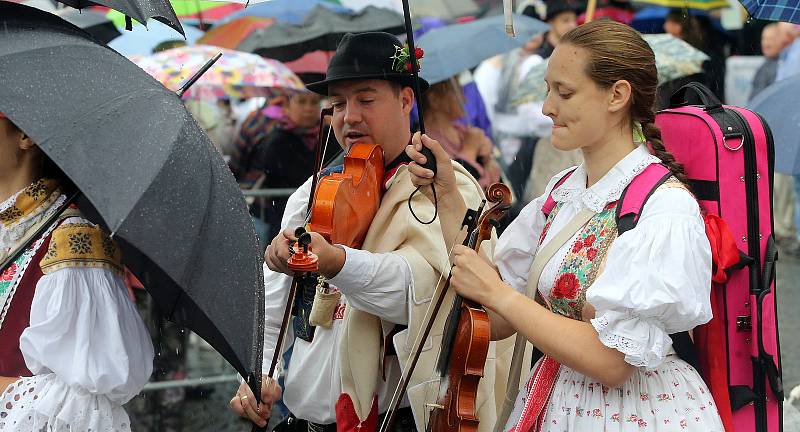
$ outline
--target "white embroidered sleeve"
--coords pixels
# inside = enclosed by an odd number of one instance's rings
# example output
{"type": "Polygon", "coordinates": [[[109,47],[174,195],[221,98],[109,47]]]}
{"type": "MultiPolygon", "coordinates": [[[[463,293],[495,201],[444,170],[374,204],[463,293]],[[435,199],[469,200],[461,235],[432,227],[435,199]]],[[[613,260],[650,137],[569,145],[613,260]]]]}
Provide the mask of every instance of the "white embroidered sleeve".
{"type": "Polygon", "coordinates": [[[618,237],[609,249],[605,269],[587,292],[587,300],[596,310],[596,317],[591,321],[602,343],[625,354],[625,359],[629,364],[639,367],[654,368],[661,364],[669,352],[672,344],[670,334],[689,330],[710,320],[711,252],[697,202],[686,190],[678,188],[662,188],[653,194],[643,209],[636,228],[618,237]]]}
{"type": "Polygon", "coordinates": [[[557,182],[568,172],[575,168],[570,168],[554,176],[545,188],[545,193],[526,205],[514,221],[509,224],[496,243],[494,255],[494,261],[504,281],[520,292],[526,293],[528,275],[533,259],[538,249],[539,239],[545,226],[546,220],[541,209],[557,182]]]}
{"type": "Polygon", "coordinates": [[[130,431],[129,419],[121,406],[135,396],[148,381],[152,372],[154,354],[149,334],[135,307],[128,297],[124,281],[115,273],[105,268],[78,268],[68,267],[49,273],[40,279],[31,306],[30,325],[20,337],[20,345],[27,367],[34,373],[34,377],[19,379],[2,397],[3,421],[15,431],[38,431],[44,428],[49,431],[130,431]]]}

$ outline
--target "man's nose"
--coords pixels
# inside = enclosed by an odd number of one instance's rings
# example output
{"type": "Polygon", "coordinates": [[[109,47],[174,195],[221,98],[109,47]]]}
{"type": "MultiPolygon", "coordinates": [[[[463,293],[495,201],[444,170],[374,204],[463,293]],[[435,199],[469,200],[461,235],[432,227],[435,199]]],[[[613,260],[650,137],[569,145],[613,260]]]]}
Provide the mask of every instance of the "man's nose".
{"type": "Polygon", "coordinates": [[[361,116],[360,109],[354,107],[350,104],[348,104],[345,112],[344,121],[349,124],[353,124],[357,123],[361,121],[361,116]]]}

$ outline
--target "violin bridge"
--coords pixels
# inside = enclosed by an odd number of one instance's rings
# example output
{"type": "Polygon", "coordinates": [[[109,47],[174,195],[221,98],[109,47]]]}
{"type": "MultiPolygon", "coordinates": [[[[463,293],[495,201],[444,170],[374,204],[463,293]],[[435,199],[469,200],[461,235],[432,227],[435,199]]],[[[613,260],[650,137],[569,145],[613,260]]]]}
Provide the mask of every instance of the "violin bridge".
{"type": "Polygon", "coordinates": [[[425,404],[426,408],[437,409],[442,409],[442,411],[445,407],[443,405],[432,403],[427,403],[425,404]]]}

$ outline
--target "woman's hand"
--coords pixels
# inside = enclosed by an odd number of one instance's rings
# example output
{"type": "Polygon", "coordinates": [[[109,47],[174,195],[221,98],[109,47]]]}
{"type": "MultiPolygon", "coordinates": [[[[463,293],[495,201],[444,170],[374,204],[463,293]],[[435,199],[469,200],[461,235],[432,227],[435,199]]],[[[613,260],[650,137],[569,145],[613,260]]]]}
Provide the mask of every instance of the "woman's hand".
{"type": "Polygon", "coordinates": [[[412,144],[406,147],[406,154],[414,161],[408,165],[412,183],[418,187],[422,187],[421,191],[433,201],[431,190],[425,186],[434,185],[437,190],[437,196],[440,201],[445,200],[449,197],[457,195],[459,200],[463,201],[458,190],[455,174],[450,157],[437,141],[418,132],[412,137],[412,144]],[[431,150],[436,160],[436,175],[430,170],[423,167],[428,159],[421,153],[423,145],[431,150]]]}
{"type": "Polygon", "coordinates": [[[496,307],[504,297],[515,292],[512,288],[503,282],[495,268],[474,250],[462,245],[456,245],[453,249],[453,267],[451,271],[451,285],[457,293],[486,307],[496,311],[496,307]]]}

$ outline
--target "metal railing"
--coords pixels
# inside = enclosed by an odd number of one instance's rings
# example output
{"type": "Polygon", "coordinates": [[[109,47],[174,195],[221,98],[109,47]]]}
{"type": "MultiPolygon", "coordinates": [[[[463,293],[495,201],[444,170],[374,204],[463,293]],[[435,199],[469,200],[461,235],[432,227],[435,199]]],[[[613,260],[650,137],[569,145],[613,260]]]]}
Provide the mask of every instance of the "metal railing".
{"type": "Polygon", "coordinates": [[[258,189],[242,190],[243,195],[246,197],[287,197],[296,191],[296,188],[276,188],[272,189],[258,189]]]}

